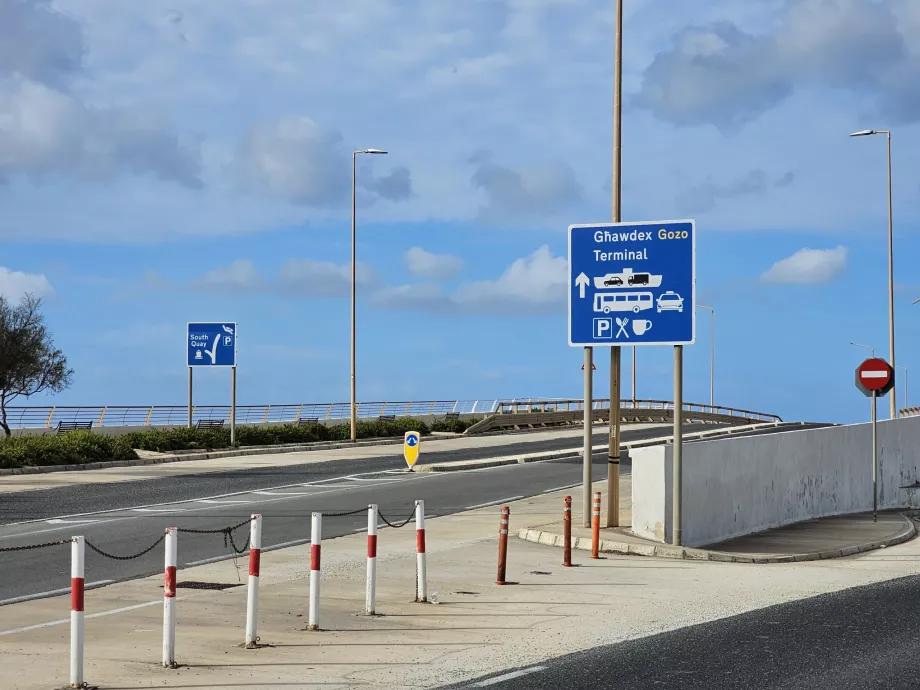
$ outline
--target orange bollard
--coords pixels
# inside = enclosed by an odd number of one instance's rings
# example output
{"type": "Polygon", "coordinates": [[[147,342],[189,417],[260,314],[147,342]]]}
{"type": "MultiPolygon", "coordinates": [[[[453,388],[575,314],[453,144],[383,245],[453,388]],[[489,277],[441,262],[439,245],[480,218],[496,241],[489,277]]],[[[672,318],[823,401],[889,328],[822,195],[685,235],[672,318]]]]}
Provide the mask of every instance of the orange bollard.
{"type": "Polygon", "coordinates": [[[601,502],[601,492],[595,492],[593,501],[592,522],[592,544],[591,559],[599,559],[600,524],[601,502]]]}
{"type": "Polygon", "coordinates": [[[501,506],[501,513],[499,535],[498,567],[496,585],[505,585],[508,534],[510,515],[510,507],[506,506],[501,506]]]}
{"type": "Polygon", "coordinates": [[[571,567],[571,502],[572,500],[570,496],[565,496],[564,501],[564,554],[563,567],[571,567]]]}

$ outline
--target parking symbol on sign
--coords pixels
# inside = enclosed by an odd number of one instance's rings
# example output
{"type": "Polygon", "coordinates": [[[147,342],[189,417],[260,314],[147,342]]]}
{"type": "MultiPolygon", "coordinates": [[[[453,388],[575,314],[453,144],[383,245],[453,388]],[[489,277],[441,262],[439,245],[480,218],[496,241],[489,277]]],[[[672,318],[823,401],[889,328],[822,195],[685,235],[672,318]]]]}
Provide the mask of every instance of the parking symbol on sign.
{"type": "Polygon", "coordinates": [[[594,337],[598,339],[612,339],[613,337],[612,319],[608,318],[594,318],[594,337]]]}

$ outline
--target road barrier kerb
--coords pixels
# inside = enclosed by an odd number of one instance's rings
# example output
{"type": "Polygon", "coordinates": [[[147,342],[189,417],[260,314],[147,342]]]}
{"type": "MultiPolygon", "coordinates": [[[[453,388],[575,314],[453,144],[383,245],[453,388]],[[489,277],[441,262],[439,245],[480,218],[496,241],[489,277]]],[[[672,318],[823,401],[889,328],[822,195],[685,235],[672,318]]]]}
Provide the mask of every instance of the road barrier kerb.
{"type": "MultiPolygon", "coordinates": [[[[762,564],[778,564],[811,561],[845,557],[895,545],[911,540],[918,534],[914,521],[902,514],[903,528],[899,533],[883,540],[848,546],[840,549],[833,549],[800,554],[770,556],[757,554],[738,554],[660,544],[651,542],[645,543],[605,540],[600,540],[599,551],[605,553],[674,559],[735,563],[762,564]]],[[[522,527],[517,536],[523,540],[547,546],[564,547],[564,536],[548,531],[522,527]]],[[[578,537],[572,540],[572,547],[579,550],[591,551],[591,539],[587,537],[578,537]]]]}

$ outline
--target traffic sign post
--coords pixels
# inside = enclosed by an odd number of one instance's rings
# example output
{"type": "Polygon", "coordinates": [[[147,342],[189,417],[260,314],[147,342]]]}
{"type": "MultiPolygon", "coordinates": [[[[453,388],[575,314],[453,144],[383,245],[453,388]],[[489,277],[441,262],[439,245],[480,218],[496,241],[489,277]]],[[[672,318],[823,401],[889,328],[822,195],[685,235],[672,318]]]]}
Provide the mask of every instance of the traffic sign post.
{"type": "Polygon", "coordinates": [[[404,457],[409,467],[409,472],[413,471],[414,464],[416,463],[420,452],[420,433],[416,431],[410,431],[405,433],[404,442],[404,457]]]}
{"type": "MultiPolygon", "coordinates": [[[[591,476],[592,348],[596,346],[612,347],[654,345],[670,345],[675,347],[674,418],[675,428],[672,508],[674,544],[680,545],[680,478],[683,345],[694,344],[696,320],[696,287],[695,264],[696,228],[693,220],[571,225],[568,230],[569,275],[568,280],[568,343],[585,349],[585,414],[583,491],[585,524],[589,524],[591,505],[591,476]]],[[[611,435],[618,434],[613,417],[619,411],[612,398],[619,387],[619,357],[611,355],[611,435]]],[[[608,459],[608,472],[614,469],[611,455],[608,459]]],[[[613,522],[608,512],[608,525],[613,522]]]]}
{"type": "Polygon", "coordinates": [[[864,361],[857,367],[855,376],[857,388],[864,394],[872,398],[871,405],[872,466],[873,502],[873,519],[877,522],[878,494],[877,486],[878,466],[877,425],[877,399],[886,395],[891,391],[895,383],[895,370],[882,358],[871,358],[864,361]]]}
{"type": "Polygon", "coordinates": [[[238,330],[236,322],[217,322],[197,323],[189,322],[187,326],[188,406],[188,428],[193,426],[193,369],[197,367],[208,368],[231,368],[231,399],[230,420],[231,446],[236,444],[236,390],[237,340],[238,330]]]}

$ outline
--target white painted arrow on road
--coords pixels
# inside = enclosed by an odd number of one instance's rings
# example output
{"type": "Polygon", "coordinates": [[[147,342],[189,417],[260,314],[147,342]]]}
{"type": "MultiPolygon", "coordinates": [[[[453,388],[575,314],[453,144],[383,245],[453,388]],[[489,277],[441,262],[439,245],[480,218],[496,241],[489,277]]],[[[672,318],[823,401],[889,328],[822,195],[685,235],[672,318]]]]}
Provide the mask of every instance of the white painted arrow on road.
{"type": "Polygon", "coordinates": [[[585,289],[590,283],[588,276],[583,272],[576,278],[575,283],[577,287],[578,285],[580,292],[580,298],[583,299],[585,298],[585,289]]]}

